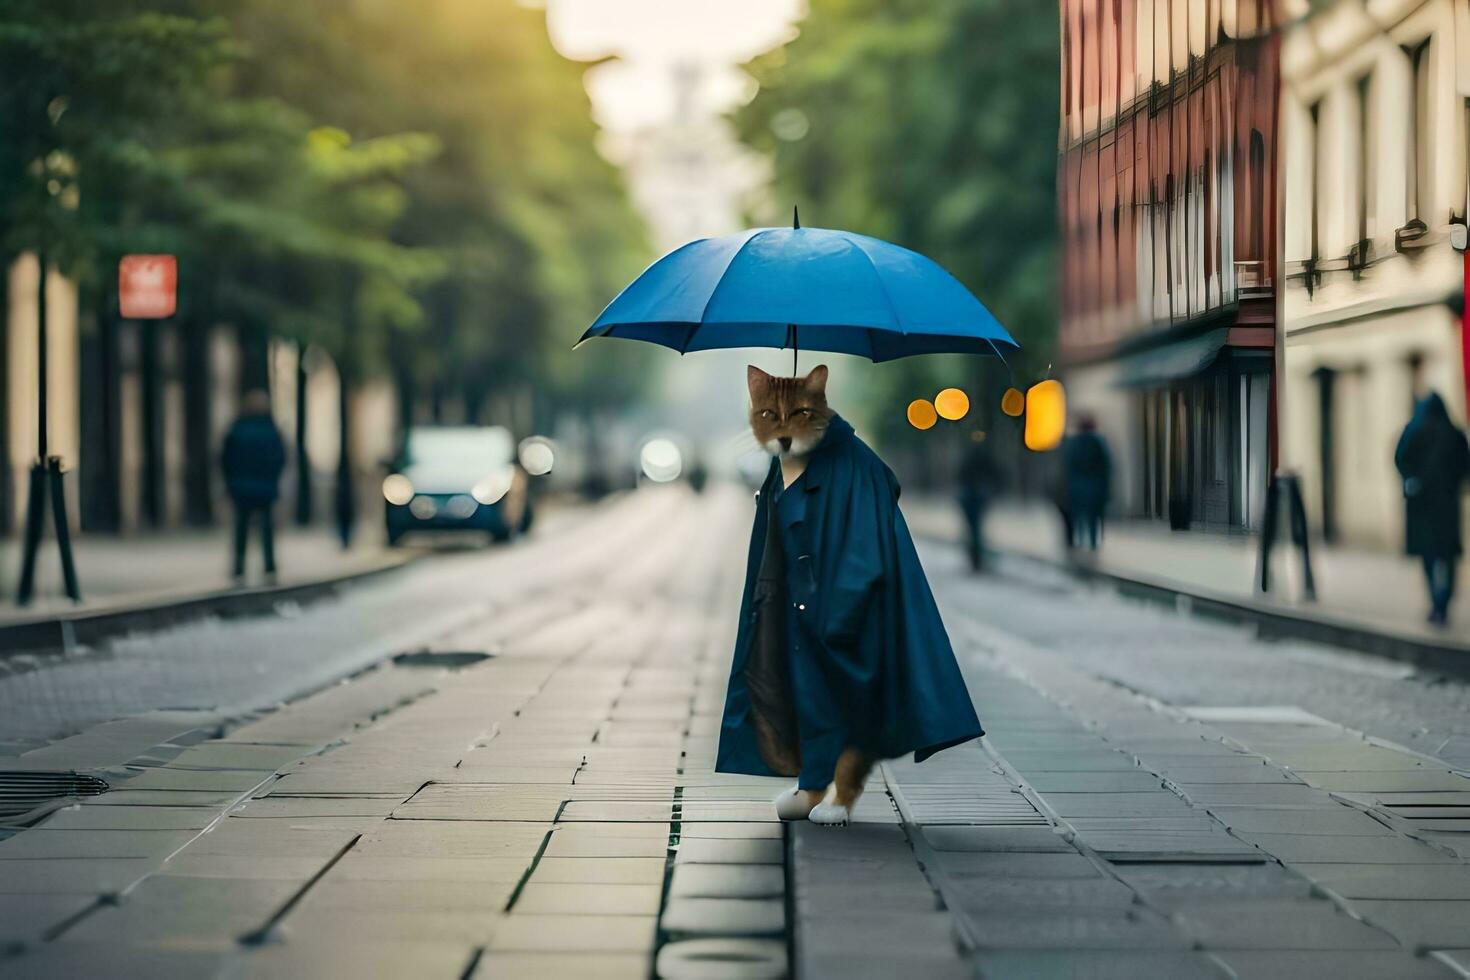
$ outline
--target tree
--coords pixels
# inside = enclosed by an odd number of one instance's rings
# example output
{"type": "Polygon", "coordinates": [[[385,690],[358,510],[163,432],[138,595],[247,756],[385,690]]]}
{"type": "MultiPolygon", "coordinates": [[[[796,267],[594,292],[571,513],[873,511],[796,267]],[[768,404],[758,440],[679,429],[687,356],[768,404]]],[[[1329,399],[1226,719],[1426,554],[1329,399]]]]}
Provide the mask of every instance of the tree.
{"type": "MultiPolygon", "coordinates": [[[[775,173],[772,197],[782,218],[798,203],[806,224],[850,229],[892,240],[935,258],[975,291],[1024,347],[1011,364],[1019,380],[1031,379],[1050,362],[1055,326],[1055,185],[1058,30],[1055,9],[1010,0],[813,0],[797,39],[751,63],[749,69],[761,87],[753,101],[735,115],[740,134],[749,144],[772,155],[775,173]]],[[[925,357],[884,364],[868,374],[880,412],[870,422],[879,435],[892,438],[904,429],[903,406],[913,397],[931,397],[940,385],[966,381],[985,390],[976,407],[988,412],[1011,375],[1004,367],[978,359],[925,357]]]]}

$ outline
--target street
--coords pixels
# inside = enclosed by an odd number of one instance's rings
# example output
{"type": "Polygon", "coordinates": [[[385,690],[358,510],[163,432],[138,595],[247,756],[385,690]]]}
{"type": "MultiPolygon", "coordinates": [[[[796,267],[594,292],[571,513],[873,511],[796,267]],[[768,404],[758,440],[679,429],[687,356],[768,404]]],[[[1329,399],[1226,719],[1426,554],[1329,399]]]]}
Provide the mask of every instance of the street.
{"type": "Polygon", "coordinates": [[[1452,767],[1470,768],[1470,692],[1462,681],[1418,676],[1402,665],[1305,643],[1259,643],[1248,631],[1133,602],[1016,558],[983,578],[968,574],[958,547],[927,539],[920,548],[988,736],[919,765],[895,759],[878,768],[848,829],[779,825],[770,802],[784,782],[712,773],[750,512],[749,494],[722,484],[699,496],[678,485],[637,491],[555,519],[512,548],[437,554],[331,600],[261,618],[207,622],[127,640],[0,677],[0,730],[9,769],[97,771],[112,787],[0,842],[0,972],[8,976],[375,976],[810,977],[1277,976],[1450,977],[1470,966],[1469,784],[1452,767]]]}

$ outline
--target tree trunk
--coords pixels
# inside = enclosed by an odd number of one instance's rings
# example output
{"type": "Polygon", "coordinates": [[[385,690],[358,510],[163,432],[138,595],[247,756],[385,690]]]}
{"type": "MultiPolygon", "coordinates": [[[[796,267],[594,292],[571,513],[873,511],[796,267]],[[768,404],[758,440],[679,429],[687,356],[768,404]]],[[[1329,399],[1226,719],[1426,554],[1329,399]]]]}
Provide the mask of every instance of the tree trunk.
{"type": "Polygon", "coordinates": [[[185,462],[185,504],[186,520],[192,526],[201,527],[213,524],[213,472],[217,463],[211,442],[211,392],[213,387],[209,361],[210,317],[207,312],[197,311],[181,328],[183,375],[185,462]]]}
{"type": "MultiPolygon", "coordinates": [[[[0,387],[0,406],[10,407],[8,380],[10,312],[9,279],[15,257],[7,253],[0,253],[0,327],[0,387]]],[[[13,527],[14,495],[13,478],[10,462],[9,422],[7,418],[0,419],[0,538],[8,537],[13,527]]]]}
{"type": "Polygon", "coordinates": [[[307,451],[308,376],[306,363],[307,345],[303,340],[297,343],[295,437],[296,493],[295,522],[301,527],[311,524],[313,512],[311,469],[307,451]]]}
{"type": "Polygon", "coordinates": [[[142,444],[141,504],[145,523],[153,529],[163,525],[163,446],[159,341],[159,322],[154,320],[146,320],[139,323],[140,339],[140,368],[142,444]]]}
{"type": "Polygon", "coordinates": [[[81,370],[82,390],[88,394],[80,403],[82,444],[79,462],[80,518],[82,530],[117,534],[121,528],[120,470],[121,416],[119,330],[114,283],[107,281],[95,291],[95,313],[90,330],[84,331],[81,338],[81,370]]]}
{"type": "Polygon", "coordinates": [[[355,523],[355,508],[351,446],[351,398],[352,372],[348,364],[349,356],[344,356],[338,362],[339,384],[339,452],[335,495],[336,521],[339,538],[344,549],[350,547],[355,523]]]}

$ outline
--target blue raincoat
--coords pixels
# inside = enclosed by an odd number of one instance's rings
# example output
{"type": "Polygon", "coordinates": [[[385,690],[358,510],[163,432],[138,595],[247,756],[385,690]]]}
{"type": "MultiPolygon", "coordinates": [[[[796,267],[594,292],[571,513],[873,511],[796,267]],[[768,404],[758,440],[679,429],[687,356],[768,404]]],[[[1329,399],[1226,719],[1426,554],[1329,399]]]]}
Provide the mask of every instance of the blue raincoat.
{"type": "Polygon", "coordinates": [[[757,502],[740,618],[715,770],[767,776],[780,775],[762,755],[752,714],[754,702],[772,704],[770,677],[756,677],[750,655],[772,603],[758,600],[758,585],[776,580],[784,594],[774,597],[783,614],[785,680],[800,758],[798,782],[803,789],[826,789],[841,751],[850,745],[877,759],[913,753],[916,761],[983,734],[907,527],[897,505],[900,488],[892,472],[841,417],[834,417],[802,476],[785,489],[778,460],[774,460],[757,502]],[[774,576],[762,560],[781,562],[774,576]]]}

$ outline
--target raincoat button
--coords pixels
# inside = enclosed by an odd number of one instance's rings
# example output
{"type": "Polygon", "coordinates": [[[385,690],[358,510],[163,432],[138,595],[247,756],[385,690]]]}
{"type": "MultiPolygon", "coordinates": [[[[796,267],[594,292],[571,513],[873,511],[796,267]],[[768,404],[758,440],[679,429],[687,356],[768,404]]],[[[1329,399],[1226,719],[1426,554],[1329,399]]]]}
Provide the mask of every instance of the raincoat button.
{"type": "Polygon", "coordinates": [[[797,607],[799,611],[804,611],[806,607],[805,606],[804,604],[798,604],[798,606],[797,607]]]}

